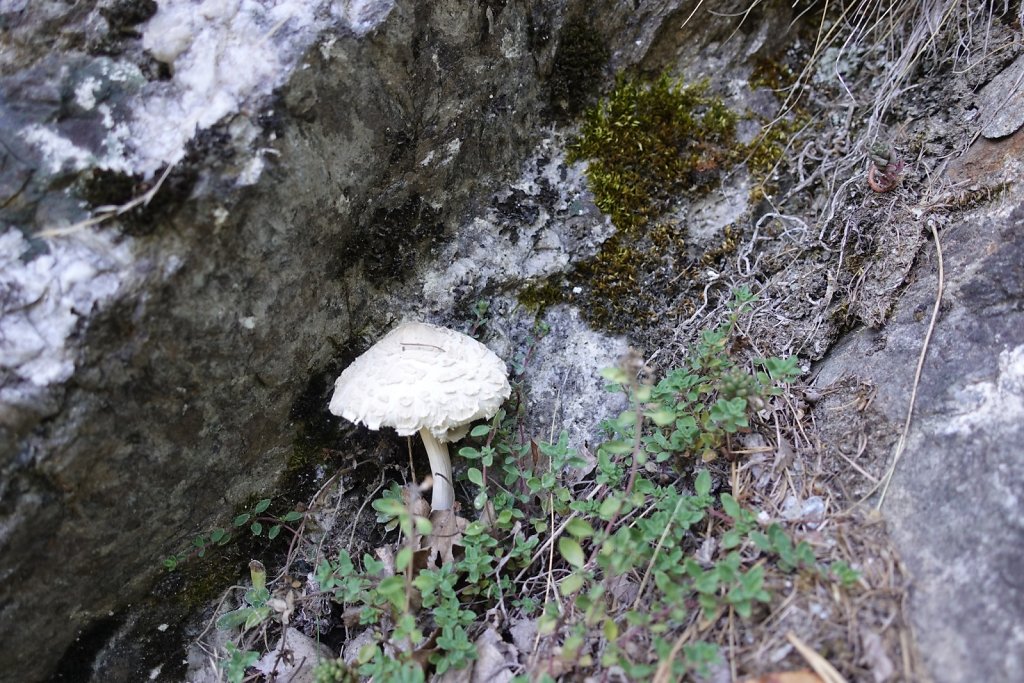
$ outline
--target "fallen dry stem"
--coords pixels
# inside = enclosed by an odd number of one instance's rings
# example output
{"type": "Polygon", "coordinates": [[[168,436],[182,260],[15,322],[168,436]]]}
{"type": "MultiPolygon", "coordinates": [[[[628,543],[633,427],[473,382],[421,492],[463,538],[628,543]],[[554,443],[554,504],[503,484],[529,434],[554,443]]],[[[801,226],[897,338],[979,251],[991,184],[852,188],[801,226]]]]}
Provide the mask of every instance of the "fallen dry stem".
{"type": "Polygon", "coordinates": [[[786,636],[788,640],[807,662],[818,676],[826,683],[847,683],[846,679],[825,659],[801,640],[794,633],[790,632],[786,636]]]}
{"type": "Polygon", "coordinates": [[[59,228],[47,228],[35,234],[38,238],[51,238],[67,236],[78,232],[86,228],[96,225],[116,216],[121,215],[139,206],[148,205],[160,188],[174,166],[168,165],[154,185],[144,193],[121,205],[100,207],[96,209],[96,215],[72,225],[59,228]]]}
{"type": "MultiPolygon", "coordinates": [[[[906,441],[912,419],[921,377],[931,337],[935,327],[941,304],[944,286],[944,266],[940,239],[934,221],[928,221],[935,247],[938,269],[938,274],[935,299],[929,324],[927,328],[918,359],[906,417],[893,457],[893,461],[882,480],[884,482],[879,499],[876,505],[876,509],[881,509],[893,475],[905,449],[906,441]]],[[[877,489],[877,484],[871,492],[877,489]]]]}

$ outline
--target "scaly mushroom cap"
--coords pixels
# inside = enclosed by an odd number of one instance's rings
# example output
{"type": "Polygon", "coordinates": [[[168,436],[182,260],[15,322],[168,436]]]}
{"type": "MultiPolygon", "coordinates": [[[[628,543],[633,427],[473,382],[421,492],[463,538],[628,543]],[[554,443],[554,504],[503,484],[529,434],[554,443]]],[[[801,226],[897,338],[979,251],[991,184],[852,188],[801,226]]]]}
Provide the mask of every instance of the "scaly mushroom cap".
{"type": "Polygon", "coordinates": [[[330,412],[375,430],[383,426],[394,427],[400,435],[412,435],[425,427],[441,441],[456,440],[462,427],[476,420],[492,417],[511,392],[504,362],[484,345],[461,333],[430,324],[413,322],[403,324],[391,331],[345,369],[336,381],[334,393],[329,405],[330,412]]]}

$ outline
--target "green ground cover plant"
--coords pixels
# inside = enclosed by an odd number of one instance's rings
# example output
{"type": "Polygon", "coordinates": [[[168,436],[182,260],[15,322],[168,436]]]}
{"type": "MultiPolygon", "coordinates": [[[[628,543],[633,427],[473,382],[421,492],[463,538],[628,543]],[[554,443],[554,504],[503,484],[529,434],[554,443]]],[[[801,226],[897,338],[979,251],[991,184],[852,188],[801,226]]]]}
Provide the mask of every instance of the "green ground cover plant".
{"type": "MultiPolygon", "coordinates": [[[[755,298],[746,288],[735,291],[726,323],[703,334],[685,362],[656,381],[636,357],[604,372],[609,391],[624,393],[627,409],[601,423],[605,439],[590,452],[572,450],[565,431],[550,441],[525,438],[515,400],[490,421],[476,426],[459,454],[469,463],[459,474],[466,496],[456,524],[423,506],[415,485],[390,485],[372,503],[379,525],[394,539],[375,553],[305,544],[316,560],[311,580],[297,605],[331,603],[344,615],[349,634],[367,630],[372,635],[347,665],[338,660],[323,661],[316,670],[317,681],[425,681],[431,675],[471,666],[479,655],[477,639],[489,628],[528,623],[535,634],[535,647],[513,672],[519,681],[569,680],[599,672],[620,671],[630,680],[673,679],[705,672],[722,658],[718,646],[698,634],[723,621],[762,619],[775,595],[769,576],[805,574],[847,589],[859,578],[851,567],[820,565],[811,547],[771,520],[765,520],[727,489],[733,437],[759,426],[759,411],[800,374],[794,358],[743,359],[733,351],[740,321],[755,298]]],[[[261,639],[252,635],[273,628],[281,615],[270,607],[265,575],[254,571],[252,583],[238,607],[222,616],[216,625],[242,634],[229,662],[249,662],[261,639]]],[[[522,391],[526,357],[519,363],[518,390],[522,391]]]]}

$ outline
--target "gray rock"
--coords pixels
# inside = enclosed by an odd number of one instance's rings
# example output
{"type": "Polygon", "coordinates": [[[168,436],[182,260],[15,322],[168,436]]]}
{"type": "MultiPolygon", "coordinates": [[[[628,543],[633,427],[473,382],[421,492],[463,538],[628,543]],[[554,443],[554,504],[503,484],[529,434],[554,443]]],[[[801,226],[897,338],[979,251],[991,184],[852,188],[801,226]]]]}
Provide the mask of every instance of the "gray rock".
{"type": "Polygon", "coordinates": [[[991,139],[1004,137],[1017,131],[1024,123],[1024,55],[1014,61],[981,90],[979,97],[979,106],[982,126],[980,131],[984,137],[991,139]]]}
{"type": "MultiPolygon", "coordinates": [[[[974,680],[1007,681],[1024,679],[1024,631],[1019,620],[1024,611],[1024,585],[1020,568],[1024,560],[1024,463],[1018,450],[1024,435],[1024,195],[1018,187],[1001,204],[962,215],[941,230],[946,286],[941,312],[924,366],[911,429],[883,509],[899,549],[915,580],[910,604],[922,655],[937,683],[974,680]]],[[[867,438],[866,464],[878,459],[886,465],[903,424],[916,364],[935,297],[937,266],[933,250],[928,246],[889,322],[879,330],[861,329],[843,340],[819,366],[815,386],[823,388],[851,377],[874,389],[873,401],[862,416],[836,407],[851,397],[842,391],[817,407],[818,424],[833,444],[855,443],[859,434],[867,438]]]]}
{"type": "MultiPolygon", "coordinates": [[[[271,496],[297,454],[360,441],[325,414],[328,385],[345,361],[404,316],[463,325],[476,299],[487,298],[504,314],[490,334],[495,347],[520,348],[531,332],[531,314],[516,307],[515,290],[526,278],[550,273],[591,252],[610,229],[577,183],[580,170],[541,161],[558,106],[553,93],[577,89],[588,102],[615,69],[649,57],[660,69],[678,62],[680,45],[705,46],[729,21],[664,33],[690,13],[680,0],[645,3],[588,2],[282,2],[266,12],[235,1],[93,2],[7,3],[2,7],[5,47],[0,53],[0,324],[0,681],[65,680],[127,681],[181,678],[179,644],[193,635],[182,616],[211,596],[188,593],[194,583],[220,588],[211,576],[159,576],[161,559],[228,518],[254,496],[271,496]],[[610,64],[577,69],[557,57],[561,30],[580,21],[607,45],[610,64]],[[79,223],[104,207],[127,204],[149,190],[153,198],[92,229],[79,223]]],[[[538,388],[529,404],[545,425],[560,410],[569,421],[591,426],[602,405],[594,370],[615,360],[623,342],[587,330],[570,309],[554,309],[533,366],[538,388]]],[[[748,47],[735,54],[715,48],[717,68],[744,61],[748,47]]],[[[218,563],[241,570],[249,558],[231,555],[218,563]]],[[[368,446],[397,451],[384,437],[368,446]]],[[[745,46],[765,43],[761,29],[745,46]]]]}
{"type": "MultiPolygon", "coordinates": [[[[0,395],[0,577],[0,680],[80,679],[141,680],[156,668],[151,651],[181,642],[185,596],[173,575],[151,590],[163,556],[187,548],[191,537],[212,528],[251,496],[271,494],[298,443],[308,449],[340,438],[339,425],[325,417],[326,382],[354,350],[404,316],[430,316],[441,323],[470,317],[466,304],[523,278],[509,269],[460,279],[457,293],[424,297],[425,272],[481,203],[487,205],[542,137],[551,79],[570,77],[553,69],[559,31],[569,14],[581,17],[614,48],[651,38],[659,26],[616,4],[435,2],[281,3],[275,13],[247,13],[236,3],[166,3],[153,8],[55,3],[4,5],[5,38],[15,47],[3,53],[0,233],[4,242],[0,395]],[[158,185],[151,203],[119,215],[97,230],[75,226],[99,206],[123,204],[158,185]],[[149,24],[182,31],[160,43],[149,24]]],[[[575,219],[546,225],[539,214],[508,219],[530,246],[535,236],[545,247],[528,267],[550,271],[596,240],[593,205],[580,200],[575,219]]],[[[159,674],[172,681],[181,670],[171,656],[159,674]]],[[[594,92],[605,71],[576,86],[594,92]]],[[[680,3],[660,3],[662,17],[680,3]]]]}
{"type": "Polygon", "coordinates": [[[335,655],[328,647],[297,630],[289,627],[278,641],[276,645],[256,663],[255,668],[269,678],[274,677],[294,683],[315,683],[314,669],[320,662],[334,659],[335,655]]]}

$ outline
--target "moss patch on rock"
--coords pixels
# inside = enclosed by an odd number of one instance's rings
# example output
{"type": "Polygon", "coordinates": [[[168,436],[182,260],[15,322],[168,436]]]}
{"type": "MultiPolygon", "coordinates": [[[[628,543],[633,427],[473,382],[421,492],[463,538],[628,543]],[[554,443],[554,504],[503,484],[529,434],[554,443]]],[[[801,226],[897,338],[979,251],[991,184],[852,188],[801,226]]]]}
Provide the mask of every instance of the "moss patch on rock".
{"type": "Polygon", "coordinates": [[[736,160],[734,144],[737,117],[722,100],[709,94],[707,83],[685,85],[664,75],[649,85],[634,79],[620,78],[609,97],[587,112],[578,140],[570,148],[569,161],[589,160],[587,176],[598,207],[610,216],[620,231],[627,232],[637,229],[681,195],[693,197],[705,193],[719,183],[722,168],[736,160]]]}
{"type": "MultiPolygon", "coordinates": [[[[703,83],[687,85],[665,74],[651,83],[620,76],[611,94],[586,113],[579,136],[569,149],[569,162],[588,160],[587,176],[597,207],[610,216],[617,229],[594,257],[581,262],[567,275],[560,275],[530,285],[520,294],[521,303],[540,309],[563,300],[580,305],[591,324],[601,328],[621,332],[652,323],[666,304],[682,295],[695,268],[708,263],[704,255],[687,254],[686,228],[674,220],[661,218],[682,197],[697,198],[720,184],[723,170],[731,167],[743,158],[744,148],[735,141],[738,116],[703,83]]],[[[735,244],[730,235],[723,235],[723,244],[735,244]]],[[[717,248],[712,260],[725,252],[717,248]]]]}

